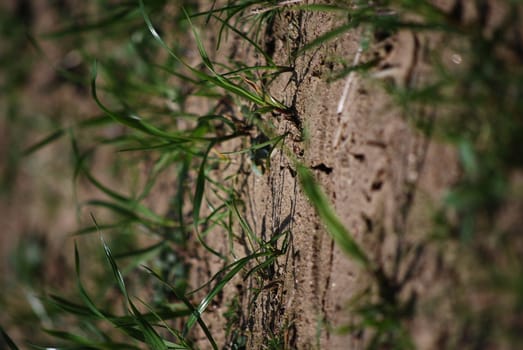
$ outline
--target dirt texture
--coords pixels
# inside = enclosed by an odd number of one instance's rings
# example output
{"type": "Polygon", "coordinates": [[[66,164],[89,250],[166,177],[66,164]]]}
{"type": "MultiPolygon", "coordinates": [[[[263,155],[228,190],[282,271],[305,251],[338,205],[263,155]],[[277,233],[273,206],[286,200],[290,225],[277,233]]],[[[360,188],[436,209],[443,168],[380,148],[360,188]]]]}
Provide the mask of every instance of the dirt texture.
{"type": "MultiPolygon", "coordinates": [[[[282,10],[265,28],[264,45],[277,64],[293,66],[293,73],[284,73],[268,85],[270,93],[295,111],[293,115],[270,114],[263,117],[273,122],[278,134],[287,134],[284,145],[313,170],[343,223],[376,263],[396,292],[394,297],[406,302],[425,292],[436,273],[434,269],[435,252],[420,252],[419,243],[432,223],[431,210],[440,200],[444,191],[458,176],[456,155],[451,148],[429,140],[409,122],[407,112],[396,105],[376,80],[357,75],[352,76],[346,99],[338,110],[347,79],[328,81],[342,67],[338,59],[353,62],[362,38],[359,32],[350,32],[330,43],[293,57],[302,46],[340,24],[340,19],[330,14],[282,10]]],[[[260,349],[273,347],[289,349],[363,349],[370,334],[358,331],[340,333],[341,329],[358,320],[349,309],[350,301],[363,292],[372,295],[370,276],[336,246],[301,190],[293,164],[281,148],[272,152],[270,168],[261,176],[249,171],[249,159],[238,160],[239,172],[244,174],[238,182],[238,188],[246,203],[244,213],[254,232],[265,240],[289,231],[289,247],[267,274],[240,280],[228,287],[212,313],[202,317],[216,330],[228,322],[222,317],[234,300],[240,305],[235,326],[247,339],[245,349],[260,349]]],[[[400,32],[379,42],[377,48],[366,54],[379,59],[380,63],[372,74],[400,86],[416,83],[426,69],[420,39],[409,32],[400,32]]],[[[237,42],[228,55],[239,61],[252,63],[247,43],[237,42]]],[[[427,324],[415,339],[416,344],[426,349],[438,347],[427,324]]],[[[207,268],[195,268],[205,272],[200,282],[208,280],[212,257],[198,256],[192,269],[202,264],[196,261],[208,260],[207,268]]],[[[225,343],[226,348],[237,348],[238,338],[230,331],[225,343]]],[[[429,110],[412,113],[428,122],[432,116],[429,110]]],[[[414,328],[419,329],[419,320],[410,320],[414,328]]],[[[213,246],[220,245],[219,240],[211,239],[213,246]]],[[[253,63],[265,64],[259,59],[253,63]]]]}

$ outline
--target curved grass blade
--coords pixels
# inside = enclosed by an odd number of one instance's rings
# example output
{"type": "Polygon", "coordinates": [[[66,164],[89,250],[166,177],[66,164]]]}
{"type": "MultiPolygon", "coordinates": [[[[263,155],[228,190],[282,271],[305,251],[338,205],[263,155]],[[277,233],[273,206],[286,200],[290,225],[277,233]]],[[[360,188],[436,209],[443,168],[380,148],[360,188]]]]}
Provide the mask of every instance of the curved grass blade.
{"type": "MultiPolygon", "coordinates": [[[[257,248],[254,244],[255,241],[258,246],[261,246],[263,242],[261,239],[257,237],[257,236],[252,229],[250,225],[240,213],[238,209],[237,202],[238,201],[233,201],[231,205],[232,207],[233,208],[229,208],[235,215],[236,217],[239,221],[241,228],[246,232],[252,251],[256,251],[258,249],[257,248]]],[[[229,205],[228,202],[227,205],[229,205]]]]}
{"type": "Polygon", "coordinates": [[[77,304],[63,298],[59,296],[51,294],[46,300],[46,301],[54,306],[71,314],[79,317],[86,318],[100,318],[98,314],[93,312],[91,308],[87,306],[77,304]]]}
{"type": "Polygon", "coordinates": [[[144,255],[148,255],[163,247],[166,243],[168,241],[164,240],[159,241],[159,242],[147,247],[141,249],[137,249],[132,251],[118,254],[114,255],[114,258],[118,260],[118,259],[122,259],[144,255]]]}
{"type": "Polygon", "coordinates": [[[168,350],[167,346],[164,341],[148,321],[144,318],[140,312],[134,305],[131,300],[128,300],[133,316],[142,332],[145,338],[145,342],[154,350],[168,350]]]}
{"type": "Polygon", "coordinates": [[[359,24],[352,22],[339,26],[313,40],[305,45],[296,52],[295,56],[300,56],[305,52],[313,48],[321,45],[325,43],[338,37],[349,30],[355,28],[359,24]]]}
{"type": "Polygon", "coordinates": [[[297,167],[298,174],[303,190],[316,210],[326,227],[328,232],[341,249],[349,256],[365,268],[372,269],[371,262],[361,247],[355,242],[350,233],[341,222],[330,205],[329,201],[314,178],[312,172],[302,164],[298,162],[297,167]]]}

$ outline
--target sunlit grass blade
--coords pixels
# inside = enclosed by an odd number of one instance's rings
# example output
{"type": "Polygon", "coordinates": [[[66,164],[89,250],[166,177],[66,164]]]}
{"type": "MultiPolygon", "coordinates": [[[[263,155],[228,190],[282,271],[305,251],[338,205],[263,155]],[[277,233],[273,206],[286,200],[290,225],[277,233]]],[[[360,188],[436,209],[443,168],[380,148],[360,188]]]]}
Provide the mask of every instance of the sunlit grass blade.
{"type": "MultiPolygon", "coordinates": [[[[124,279],[112,255],[112,253],[109,247],[106,243],[102,236],[100,236],[101,241],[104,249],[104,252],[112,270],[114,278],[118,285],[120,290],[123,294],[128,301],[129,297],[127,293],[127,290],[124,279]]],[[[93,220],[95,220],[94,217],[93,215],[93,220]]]]}
{"type": "Polygon", "coordinates": [[[364,251],[354,240],[350,233],[340,221],[331,206],[327,198],[316,181],[311,171],[303,165],[298,163],[297,168],[298,175],[303,189],[312,204],[325,225],[328,232],[341,249],[349,256],[365,268],[372,268],[371,262],[364,251]]]}
{"type": "Polygon", "coordinates": [[[211,82],[234,94],[256,103],[260,108],[271,107],[283,110],[288,109],[284,105],[272,99],[267,99],[264,97],[251,92],[245,88],[235,84],[223,76],[217,73],[212,62],[209,57],[201,40],[195,28],[187,15],[199,52],[204,64],[213,74],[212,76],[208,76],[211,82]]]}

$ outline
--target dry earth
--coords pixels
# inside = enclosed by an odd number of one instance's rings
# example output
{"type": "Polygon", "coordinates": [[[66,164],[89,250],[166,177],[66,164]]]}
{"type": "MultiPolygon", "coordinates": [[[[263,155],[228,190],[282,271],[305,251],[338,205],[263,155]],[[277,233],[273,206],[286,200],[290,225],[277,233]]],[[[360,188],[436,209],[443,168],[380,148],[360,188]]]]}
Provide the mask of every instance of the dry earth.
{"type": "MultiPolygon", "coordinates": [[[[294,66],[294,72],[283,74],[269,85],[269,90],[274,97],[295,108],[296,116],[290,119],[278,114],[264,116],[271,119],[280,134],[289,133],[284,143],[313,170],[345,225],[389,276],[402,290],[400,298],[405,300],[416,293],[426,293],[427,284],[438,275],[434,268],[434,254],[422,253],[416,247],[431,226],[431,211],[458,174],[456,155],[451,148],[427,139],[408,122],[403,110],[396,106],[377,83],[357,75],[353,79],[342,112],[338,114],[338,105],[344,90],[345,80],[328,81],[340,67],[339,58],[352,63],[362,37],[357,33],[348,33],[331,43],[309,51],[293,59],[291,55],[304,45],[335,26],[340,20],[332,15],[283,10],[265,29],[265,45],[277,64],[294,66]],[[403,263],[396,267],[395,262],[400,254],[403,263]]],[[[239,328],[248,336],[247,349],[271,348],[271,340],[286,349],[363,349],[367,335],[360,332],[341,334],[338,330],[354,321],[347,306],[355,296],[368,288],[370,277],[340,251],[328,234],[300,188],[296,172],[283,150],[279,149],[272,153],[270,169],[261,177],[252,173],[245,176],[240,189],[247,203],[245,214],[255,232],[266,239],[287,231],[290,235],[290,246],[285,256],[280,258],[269,275],[252,277],[231,287],[211,314],[204,317],[214,330],[227,323],[223,316],[229,307],[231,298],[238,298],[243,311],[239,314],[239,328]]],[[[410,84],[414,74],[419,78],[425,68],[418,39],[408,32],[401,32],[378,45],[388,49],[374,52],[382,61],[380,74],[398,84],[410,84]]],[[[425,323],[415,341],[425,349],[436,348],[439,334],[425,323]]],[[[224,56],[251,63],[253,56],[246,43],[235,43],[230,53],[223,47],[224,56]]],[[[200,282],[207,280],[209,276],[206,271],[200,282]]],[[[232,349],[234,339],[228,338],[228,344],[232,349]]],[[[423,320],[412,321],[413,327],[423,320]]],[[[212,241],[213,246],[220,245],[219,241],[212,241]]],[[[429,120],[430,114],[421,116],[429,120]]]]}

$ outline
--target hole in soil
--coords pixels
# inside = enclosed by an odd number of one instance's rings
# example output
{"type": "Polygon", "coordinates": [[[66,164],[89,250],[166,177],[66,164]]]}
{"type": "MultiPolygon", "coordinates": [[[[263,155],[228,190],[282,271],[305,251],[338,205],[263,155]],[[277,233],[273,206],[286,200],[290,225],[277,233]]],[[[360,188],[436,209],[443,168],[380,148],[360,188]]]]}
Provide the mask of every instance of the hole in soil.
{"type": "Polygon", "coordinates": [[[384,183],[380,180],[377,180],[372,183],[371,188],[373,191],[377,191],[381,189],[383,184],[384,183]]]}
{"type": "Polygon", "coordinates": [[[333,169],[333,168],[327,166],[323,163],[320,163],[320,164],[313,166],[312,165],[312,169],[321,171],[327,174],[328,174],[332,173],[333,169]]]}
{"type": "Polygon", "coordinates": [[[361,213],[361,216],[364,221],[366,228],[367,232],[372,232],[373,230],[373,223],[371,219],[365,213],[361,213]]]}
{"type": "Polygon", "coordinates": [[[352,156],[357,160],[361,162],[364,162],[366,158],[364,154],[358,153],[352,154],[352,156]]]}

